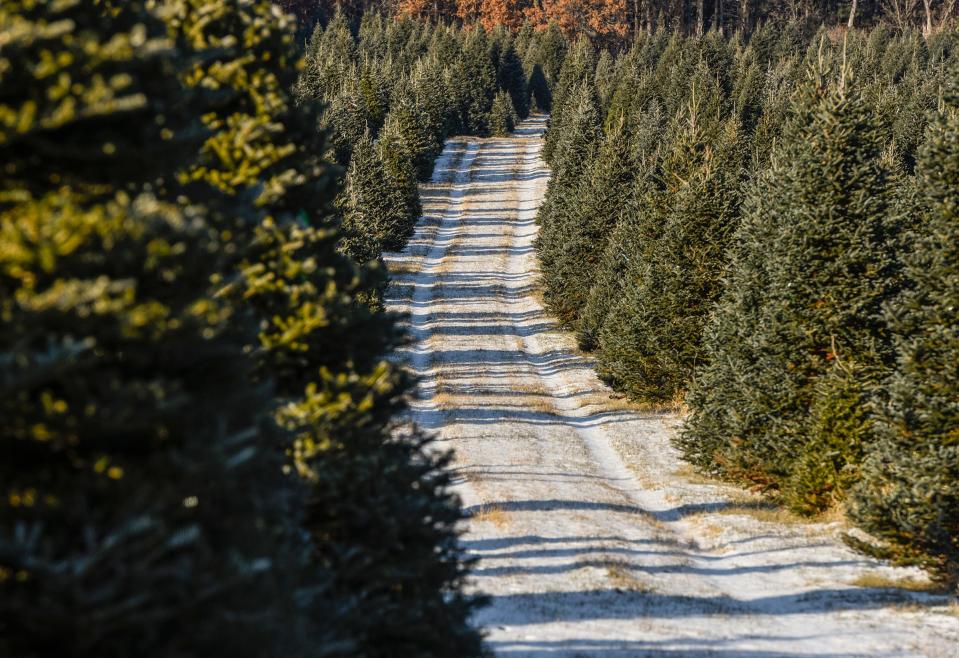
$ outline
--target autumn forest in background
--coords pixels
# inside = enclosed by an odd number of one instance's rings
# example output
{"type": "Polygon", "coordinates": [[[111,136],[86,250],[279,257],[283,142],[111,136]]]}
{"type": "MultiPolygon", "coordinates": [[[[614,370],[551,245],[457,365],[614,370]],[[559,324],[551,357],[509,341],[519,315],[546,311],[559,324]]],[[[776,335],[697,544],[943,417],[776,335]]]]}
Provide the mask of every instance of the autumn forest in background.
{"type": "Polygon", "coordinates": [[[386,0],[279,0],[279,4],[297,16],[304,34],[308,34],[317,22],[325,23],[339,9],[349,19],[357,21],[367,11],[381,11],[391,15],[406,15],[435,21],[456,22],[468,26],[478,24],[489,30],[501,25],[517,31],[526,21],[537,29],[544,29],[551,23],[558,25],[568,39],[586,35],[597,45],[611,47],[627,46],[634,34],[667,30],[699,35],[710,30],[748,35],[758,26],[769,21],[803,21],[815,24],[861,27],[881,24],[898,29],[918,27],[927,35],[947,29],[955,18],[956,0],[386,0]]]}

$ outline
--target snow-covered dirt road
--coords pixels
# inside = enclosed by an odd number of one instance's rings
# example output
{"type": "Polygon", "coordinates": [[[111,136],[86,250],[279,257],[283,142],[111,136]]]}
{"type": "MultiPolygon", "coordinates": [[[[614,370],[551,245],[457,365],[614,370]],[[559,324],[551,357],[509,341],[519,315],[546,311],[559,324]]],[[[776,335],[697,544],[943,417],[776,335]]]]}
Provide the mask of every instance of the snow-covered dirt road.
{"type": "Polygon", "coordinates": [[[558,329],[539,301],[534,217],[545,191],[549,172],[539,156],[545,117],[524,121],[511,139],[451,139],[437,163],[432,182],[421,187],[425,213],[406,251],[388,257],[393,278],[388,306],[408,314],[413,344],[401,354],[421,380],[413,418],[439,438],[439,446],[455,450],[457,487],[471,516],[462,542],[477,561],[473,586],[492,598],[474,620],[487,631],[490,649],[503,656],[928,656],[959,657],[959,607],[947,597],[887,586],[920,576],[916,571],[885,567],[848,549],[840,542],[841,522],[800,523],[736,489],[701,480],[679,460],[668,439],[678,419],[628,408],[595,378],[589,359],[578,353],[572,338],[558,329]]]}

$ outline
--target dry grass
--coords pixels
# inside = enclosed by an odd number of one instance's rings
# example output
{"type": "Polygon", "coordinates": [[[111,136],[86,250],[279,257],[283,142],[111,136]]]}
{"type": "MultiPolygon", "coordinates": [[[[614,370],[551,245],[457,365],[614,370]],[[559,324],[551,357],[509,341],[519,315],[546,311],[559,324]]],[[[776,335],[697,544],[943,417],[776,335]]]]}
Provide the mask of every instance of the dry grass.
{"type": "Polygon", "coordinates": [[[896,578],[887,576],[883,574],[874,572],[864,574],[858,577],[848,584],[858,587],[874,589],[895,589],[918,592],[941,592],[943,587],[927,579],[918,579],[910,577],[902,577],[896,578]]]}
{"type": "Polygon", "coordinates": [[[556,415],[556,409],[552,401],[552,397],[540,382],[533,383],[517,384],[509,386],[509,390],[504,390],[502,395],[508,399],[513,400],[524,408],[536,412],[551,415],[556,415]],[[522,396],[518,400],[517,396],[522,396]]]}
{"type": "Polygon", "coordinates": [[[698,528],[697,538],[701,537],[705,539],[715,539],[722,535],[725,529],[723,526],[718,524],[701,520],[699,524],[697,524],[698,528]]]}
{"type": "Polygon", "coordinates": [[[547,395],[543,397],[531,397],[523,400],[522,406],[534,412],[550,415],[556,415],[556,410],[551,400],[547,395]]]}
{"type": "Polygon", "coordinates": [[[797,515],[783,507],[757,496],[752,496],[745,494],[731,498],[729,505],[717,510],[716,514],[729,515],[741,515],[748,516],[760,522],[782,525],[797,525],[814,523],[816,519],[797,515]]]}
{"type": "Polygon", "coordinates": [[[620,562],[613,560],[606,561],[606,571],[607,577],[614,586],[620,589],[638,592],[650,592],[655,591],[653,587],[639,579],[629,569],[625,563],[620,562]]]}
{"type": "Polygon", "coordinates": [[[482,523],[489,523],[500,529],[505,528],[508,524],[508,513],[500,507],[493,505],[485,505],[472,515],[473,520],[482,523]]]}
{"type": "Polygon", "coordinates": [[[671,400],[664,402],[651,402],[639,400],[632,400],[624,396],[611,397],[611,399],[623,399],[624,408],[629,408],[634,410],[648,413],[665,414],[669,414],[682,417],[688,413],[688,407],[685,401],[685,392],[678,392],[671,400]]]}
{"type": "Polygon", "coordinates": [[[678,469],[673,471],[672,475],[682,479],[691,484],[705,485],[728,486],[724,483],[697,470],[693,465],[683,462],[678,469]]]}
{"type": "Polygon", "coordinates": [[[437,409],[444,410],[449,410],[455,407],[455,401],[454,403],[455,396],[451,393],[440,390],[433,394],[430,399],[437,409]]]}
{"type": "Polygon", "coordinates": [[[393,276],[410,274],[414,274],[420,270],[420,263],[415,260],[409,259],[411,260],[393,260],[388,263],[387,267],[389,274],[393,276]]]}

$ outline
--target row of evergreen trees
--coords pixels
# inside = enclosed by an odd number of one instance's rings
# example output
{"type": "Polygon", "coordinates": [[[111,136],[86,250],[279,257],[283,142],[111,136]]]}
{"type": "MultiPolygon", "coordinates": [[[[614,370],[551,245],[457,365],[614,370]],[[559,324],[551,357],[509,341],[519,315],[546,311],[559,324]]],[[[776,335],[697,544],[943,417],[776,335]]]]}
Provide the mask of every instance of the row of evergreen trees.
{"type": "MultiPolygon", "coordinates": [[[[512,111],[525,112],[527,72],[517,71],[512,43],[447,29],[367,19],[357,42],[339,22],[315,37],[302,75],[292,22],[268,0],[75,0],[54,3],[13,0],[0,4],[0,366],[0,656],[472,656],[484,653],[479,635],[466,622],[476,602],[461,591],[466,567],[454,533],[461,507],[449,489],[446,461],[419,432],[398,422],[410,382],[384,358],[402,339],[392,319],[373,305],[386,279],[374,262],[383,249],[401,248],[416,213],[415,179],[428,175],[432,160],[449,130],[486,130],[498,87],[511,93],[512,111]],[[479,67],[488,84],[449,107],[443,86],[456,67],[479,67]],[[335,97],[309,85],[340,74],[335,97]],[[328,154],[349,165],[346,186],[328,154]],[[455,65],[435,68],[448,59],[443,49],[464,53],[455,65]],[[323,119],[317,97],[331,102],[323,119]]],[[[458,74],[474,82],[473,69],[458,74]]]]}
{"type": "Polygon", "coordinates": [[[428,179],[446,138],[456,134],[487,136],[509,134],[517,119],[526,118],[532,108],[550,109],[550,88],[558,75],[567,44],[557,28],[536,34],[529,28],[515,35],[502,27],[489,33],[480,28],[469,30],[405,18],[388,19],[377,13],[365,14],[357,26],[351,26],[340,12],[324,27],[318,25],[308,43],[304,69],[295,89],[300,102],[322,102],[327,108],[322,120],[331,137],[331,158],[346,170],[345,185],[336,202],[336,211],[343,224],[345,252],[361,263],[375,260],[385,251],[402,250],[420,214],[417,182],[428,179]]]}
{"type": "Polygon", "coordinates": [[[760,28],[747,43],[712,33],[698,38],[658,35],[638,39],[631,50],[616,57],[578,41],[566,59],[553,94],[553,112],[544,151],[554,173],[541,211],[539,243],[548,305],[597,356],[600,375],[632,397],[655,405],[685,400],[691,410],[678,444],[688,459],[710,473],[763,488],[795,511],[808,514],[844,504],[852,520],[882,541],[869,549],[902,561],[923,563],[953,583],[959,576],[959,265],[956,250],[959,198],[959,54],[955,33],[927,39],[914,32],[850,32],[835,40],[788,26],[760,28]]]}

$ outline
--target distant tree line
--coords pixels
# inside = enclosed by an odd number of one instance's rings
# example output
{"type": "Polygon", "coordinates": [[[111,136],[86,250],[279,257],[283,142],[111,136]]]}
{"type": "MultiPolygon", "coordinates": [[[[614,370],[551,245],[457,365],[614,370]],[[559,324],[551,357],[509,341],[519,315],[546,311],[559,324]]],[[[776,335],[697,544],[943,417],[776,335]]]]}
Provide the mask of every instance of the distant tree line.
{"type": "Polygon", "coordinates": [[[927,36],[951,27],[956,19],[956,0],[597,0],[387,0],[276,0],[300,17],[301,23],[311,29],[316,22],[326,23],[338,9],[352,21],[357,21],[365,12],[376,11],[389,15],[410,15],[438,22],[460,22],[466,25],[482,24],[487,30],[502,25],[515,32],[526,22],[536,29],[544,29],[552,23],[558,25],[569,39],[585,36],[598,46],[627,47],[635,35],[659,30],[676,31],[689,35],[701,35],[710,30],[748,35],[766,22],[803,22],[810,25],[861,27],[881,25],[895,29],[918,28],[927,36]]]}
{"type": "Polygon", "coordinates": [[[434,158],[449,131],[491,132],[532,103],[549,106],[549,81],[559,70],[565,42],[556,41],[556,60],[529,59],[530,43],[552,37],[486,34],[369,17],[357,39],[336,20],[314,38],[304,66],[293,20],[267,0],[76,0],[61,2],[10,0],[0,4],[0,493],[0,656],[28,657],[484,656],[480,635],[466,622],[478,601],[462,592],[468,565],[456,540],[461,505],[449,488],[448,457],[403,418],[410,381],[386,356],[405,338],[378,301],[387,276],[378,262],[382,250],[402,247],[417,213],[415,181],[428,175],[434,158]]]}
{"type": "Polygon", "coordinates": [[[557,82],[544,151],[553,173],[542,209],[538,244],[548,305],[597,358],[600,376],[633,398],[654,405],[688,404],[689,413],[677,442],[687,459],[709,473],[758,488],[802,515],[840,507],[878,543],[851,542],[876,554],[925,565],[948,583],[959,580],[959,217],[959,40],[953,31],[926,38],[917,30],[895,31],[882,27],[836,35],[791,24],[759,28],[747,42],[712,31],[702,37],[660,33],[639,38],[617,57],[581,38],[570,50],[557,82]]]}

